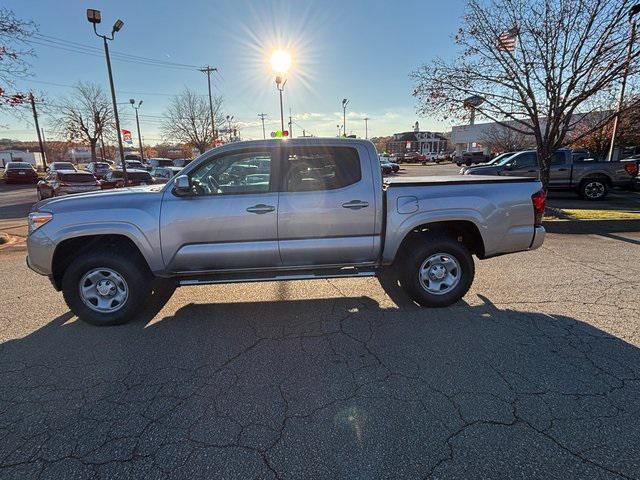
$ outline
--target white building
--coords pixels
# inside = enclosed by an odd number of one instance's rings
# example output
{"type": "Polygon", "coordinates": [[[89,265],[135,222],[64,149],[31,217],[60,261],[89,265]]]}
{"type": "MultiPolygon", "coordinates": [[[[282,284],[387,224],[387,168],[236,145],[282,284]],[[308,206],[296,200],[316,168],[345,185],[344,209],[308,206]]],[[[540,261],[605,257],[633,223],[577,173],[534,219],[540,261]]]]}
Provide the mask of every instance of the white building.
{"type": "Polygon", "coordinates": [[[40,152],[31,152],[28,150],[22,150],[10,149],[0,151],[0,164],[3,168],[7,163],[14,161],[18,162],[26,162],[31,164],[35,166],[43,166],[42,156],[40,152]]]}
{"type": "Polygon", "coordinates": [[[77,164],[80,163],[87,163],[91,162],[91,151],[89,147],[83,146],[76,146],[78,147],[68,148],[66,155],[67,160],[77,164]]]}

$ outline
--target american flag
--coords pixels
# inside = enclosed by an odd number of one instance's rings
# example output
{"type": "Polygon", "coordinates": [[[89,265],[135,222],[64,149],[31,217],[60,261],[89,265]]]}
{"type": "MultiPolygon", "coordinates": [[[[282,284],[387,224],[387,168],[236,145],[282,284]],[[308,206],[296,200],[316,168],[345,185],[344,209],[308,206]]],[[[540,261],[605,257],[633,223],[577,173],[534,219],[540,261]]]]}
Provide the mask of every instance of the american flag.
{"type": "Polygon", "coordinates": [[[513,52],[516,48],[518,31],[515,27],[504,32],[499,35],[496,41],[496,46],[498,50],[513,52]]]}

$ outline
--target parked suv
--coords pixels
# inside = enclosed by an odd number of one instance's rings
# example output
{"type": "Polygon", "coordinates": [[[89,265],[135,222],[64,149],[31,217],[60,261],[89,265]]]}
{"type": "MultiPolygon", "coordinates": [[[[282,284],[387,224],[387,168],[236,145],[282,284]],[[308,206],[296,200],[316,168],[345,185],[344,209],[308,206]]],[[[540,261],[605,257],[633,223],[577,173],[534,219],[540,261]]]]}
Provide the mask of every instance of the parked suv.
{"type": "MultiPolygon", "coordinates": [[[[145,170],[130,169],[132,170],[127,170],[127,186],[151,185],[155,183],[153,178],[150,173],[145,170]]],[[[100,181],[100,186],[102,190],[124,187],[124,174],[122,170],[113,170],[106,175],[104,179],[100,181]]]]}
{"type": "Polygon", "coordinates": [[[44,179],[38,182],[37,189],[38,200],[70,194],[100,190],[100,185],[94,176],[88,172],[72,170],[57,170],[53,171],[49,171],[44,179]]]}
{"type": "Polygon", "coordinates": [[[105,162],[92,162],[87,165],[86,170],[94,175],[98,179],[104,179],[107,174],[112,170],[109,164],[105,162]]]}

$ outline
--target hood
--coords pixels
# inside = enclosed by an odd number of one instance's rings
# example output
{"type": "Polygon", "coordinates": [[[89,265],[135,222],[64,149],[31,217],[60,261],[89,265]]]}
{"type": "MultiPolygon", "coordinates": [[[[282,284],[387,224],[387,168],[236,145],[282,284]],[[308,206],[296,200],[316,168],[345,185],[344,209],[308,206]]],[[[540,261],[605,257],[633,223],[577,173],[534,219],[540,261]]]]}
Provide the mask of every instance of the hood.
{"type": "Polygon", "coordinates": [[[122,206],[126,206],[137,199],[143,198],[145,199],[152,195],[160,195],[165,185],[154,185],[103,190],[99,190],[68,195],[43,200],[33,205],[31,209],[32,212],[39,211],[50,212],[54,213],[60,210],[74,209],[79,207],[83,209],[92,208],[98,209],[107,208],[113,208],[117,205],[122,206]]]}
{"type": "Polygon", "coordinates": [[[482,166],[470,167],[463,173],[469,175],[495,175],[502,171],[503,167],[491,165],[482,166]]]}

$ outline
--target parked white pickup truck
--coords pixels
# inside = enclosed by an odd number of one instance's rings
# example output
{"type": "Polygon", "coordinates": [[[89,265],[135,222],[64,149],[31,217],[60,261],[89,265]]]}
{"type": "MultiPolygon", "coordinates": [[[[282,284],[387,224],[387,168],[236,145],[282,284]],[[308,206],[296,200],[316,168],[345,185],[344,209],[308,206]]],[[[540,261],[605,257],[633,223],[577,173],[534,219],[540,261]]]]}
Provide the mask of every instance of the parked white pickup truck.
{"type": "Polygon", "coordinates": [[[61,290],[70,309],[83,320],[100,325],[123,323],[135,317],[150,294],[151,278],[161,278],[178,285],[373,276],[390,266],[402,286],[418,304],[442,308],[464,297],[474,279],[473,253],[479,258],[538,248],[546,235],[541,223],[545,200],[539,181],[530,178],[466,176],[382,179],[377,151],[371,142],[362,140],[317,138],[240,142],[213,149],[192,162],[165,185],[120,189],[51,199],[35,205],[30,216],[27,263],[34,271],[50,277],[56,289],[61,290]]]}

